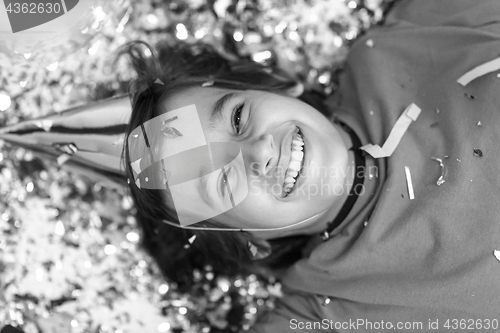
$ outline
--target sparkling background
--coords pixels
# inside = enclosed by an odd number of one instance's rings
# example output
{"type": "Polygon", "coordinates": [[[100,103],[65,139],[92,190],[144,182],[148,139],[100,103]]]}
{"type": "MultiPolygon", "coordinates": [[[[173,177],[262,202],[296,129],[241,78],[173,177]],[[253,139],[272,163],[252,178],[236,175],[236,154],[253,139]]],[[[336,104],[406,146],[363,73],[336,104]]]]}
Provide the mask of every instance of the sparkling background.
{"type": "MultiPolygon", "coordinates": [[[[261,281],[254,275],[231,279],[213,274],[209,268],[193,272],[194,288],[189,294],[177,291],[175,282],[162,279],[155,265],[140,249],[138,231],[135,225],[132,203],[125,191],[107,188],[82,175],[77,175],[29,151],[0,142],[0,328],[7,324],[22,327],[27,333],[56,332],[230,332],[248,328],[264,311],[273,307],[275,298],[281,295],[279,280],[261,281]]],[[[307,0],[189,0],[185,1],[129,0],[108,1],[96,0],[90,23],[80,28],[80,35],[29,53],[0,54],[0,125],[4,126],[126,92],[129,80],[135,74],[123,63],[114,72],[110,65],[113,60],[112,52],[126,42],[138,39],[154,44],[161,40],[205,41],[212,44],[228,57],[247,57],[270,66],[280,66],[310,88],[329,93],[335,92],[337,79],[350,44],[369,27],[382,21],[384,12],[394,2],[387,0],[307,0]]]]}

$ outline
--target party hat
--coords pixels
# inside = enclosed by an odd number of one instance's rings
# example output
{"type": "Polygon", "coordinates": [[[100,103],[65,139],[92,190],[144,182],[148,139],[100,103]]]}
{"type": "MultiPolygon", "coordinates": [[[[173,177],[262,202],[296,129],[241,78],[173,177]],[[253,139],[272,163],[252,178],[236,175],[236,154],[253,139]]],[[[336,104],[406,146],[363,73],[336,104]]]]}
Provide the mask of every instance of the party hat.
{"type": "Polygon", "coordinates": [[[112,187],[121,187],[127,182],[121,160],[125,130],[131,114],[131,108],[129,96],[125,95],[81,106],[74,107],[63,112],[53,113],[40,118],[25,121],[9,126],[0,129],[0,138],[8,142],[31,150],[47,158],[55,158],[59,164],[70,168],[112,187]]]}

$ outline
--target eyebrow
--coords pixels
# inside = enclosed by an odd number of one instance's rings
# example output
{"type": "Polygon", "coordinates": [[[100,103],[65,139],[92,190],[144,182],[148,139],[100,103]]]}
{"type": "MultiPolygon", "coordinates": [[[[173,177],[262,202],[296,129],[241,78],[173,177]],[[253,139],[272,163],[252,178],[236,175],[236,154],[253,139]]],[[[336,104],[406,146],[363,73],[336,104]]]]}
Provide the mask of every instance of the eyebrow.
{"type": "Polygon", "coordinates": [[[232,92],[234,93],[228,93],[223,96],[218,100],[215,102],[210,118],[209,127],[210,129],[214,129],[216,124],[222,120],[224,116],[223,112],[226,107],[226,106],[236,95],[236,93],[232,92]]]}

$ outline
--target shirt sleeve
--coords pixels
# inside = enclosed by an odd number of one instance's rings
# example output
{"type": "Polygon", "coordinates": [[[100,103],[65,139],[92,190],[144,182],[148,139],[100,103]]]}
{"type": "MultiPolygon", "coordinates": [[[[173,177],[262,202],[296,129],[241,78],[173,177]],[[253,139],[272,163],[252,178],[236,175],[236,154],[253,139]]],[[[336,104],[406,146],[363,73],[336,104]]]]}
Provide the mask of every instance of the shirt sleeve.
{"type": "Polygon", "coordinates": [[[487,30],[492,29],[497,32],[500,25],[500,2],[497,0],[434,0],[400,0],[389,13],[386,18],[386,24],[391,24],[404,22],[416,25],[425,26],[475,27],[487,30]]]}
{"type": "MultiPolygon", "coordinates": [[[[305,332],[305,333],[323,331],[325,330],[321,327],[327,324],[320,314],[319,303],[316,295],[292,290],[283,285],[283,297],[279,298],[276,302],[275,308],[264,314],[250,330],[245,332],[256,333],[288,333],[292,331],[305,332]]],[[[330,332],[336,332],[329,329],[327,330],[330,332]]]]}

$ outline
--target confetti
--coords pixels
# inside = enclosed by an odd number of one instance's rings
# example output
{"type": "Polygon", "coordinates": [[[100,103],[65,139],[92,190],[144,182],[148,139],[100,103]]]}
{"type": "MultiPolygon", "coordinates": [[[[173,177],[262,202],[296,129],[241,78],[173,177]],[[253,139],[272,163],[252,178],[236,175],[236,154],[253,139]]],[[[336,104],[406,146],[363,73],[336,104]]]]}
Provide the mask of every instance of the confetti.
{"type": "Polygon", "coordinates": [[[482,125],[481,121],[478,121],[476,125],[480,127],[482,126],[482,125]]]}
{"type": "Polygon", "coordinates": [[[78,151],[78,149],[76,145],[72,143],[55,143],[51,145],[58,151],[58,152],[72,156],[72,155],[78,151]]]}
{"type": "Polygon", "coordinates": [[[0,111],[6,111],[11,105],[11,98],[10,96],[3,93],[0,93],[0,111]]]}
{"type": "Polygon", "coordinates": [[[408,106],[400,117],[399,117],[382,147],[378,145],[369,144],[359,148],[365,151],[375,158],[380,158],[387,157],[392,155],[409,126],[413,121],[416,121],[421,112],[421,110],[417,105],[412,103],[408,106]]]}
{"type": "Polygon", "coordinates": [[[494,253],[495,258],[499,261],[500,261],[500,250],[494,250],[493,255],[494,253]]]}
{"type": "Polygon", "coordinates": [[[372,47],[370,48],[374,47],[374,41],[372,39],[368,39],[365,44],[369,47],[372,47]]]}
{"type": "Polygon", "coordinates": [[[412,200],[415,198],[414,193],[413,187],[410,170],[409,167],[405,166],[405,171],[407,183],[408,191],[410,200],[412,200]]]}
{"type": "Polygon", "coordinates": [[[465,86],[475,79],[495,71],[500,70],[500,57],[499,57],[476,67],[466,73],[459,78],[457,82],[463,86],[465,86]]]}
{"type": "Polygon", "coordinates": [[[257,248],[254,244],[249,241],[247,244],[250,251],[253,257],[256,257],[258,253],[258,249],[257,248]]]}
{"type": "Polygon", "coordinates": [[[469,93],[464,93],[464,95],[470,99],[475,99],[475,96],[473,95],[467,94],[469,93]]]}
{"type": "Polygon", "coordinates": [[[477,157],[483,157],[483,152],[479,149],[477,148],[473,148],[473,155],[477,157]]]}
{"type": "Polygon", "coordinates": [[[193,244],[196,238],[196,235],[192,235],[188,240],[189,243],[192,244],[193,244]]]}
{"type": "Polygon", "coordinates": [[[50,131],[53,124],[53,121],[51,120],[42,120],[40,121],[36,121],[35,120],[34,125],[42,129],[46,132],[48,132],[50,131]]]}
{"type": "Polygon", "coordinates": [[[439,164],[441,168],[441,175],[438,179],[436,183],[439,186],[445,183],[444,177],[445,177],[446,170],[443,162],[442,159],[434,157],[431,157],[431,159],[437,161],[439,164]]]}

